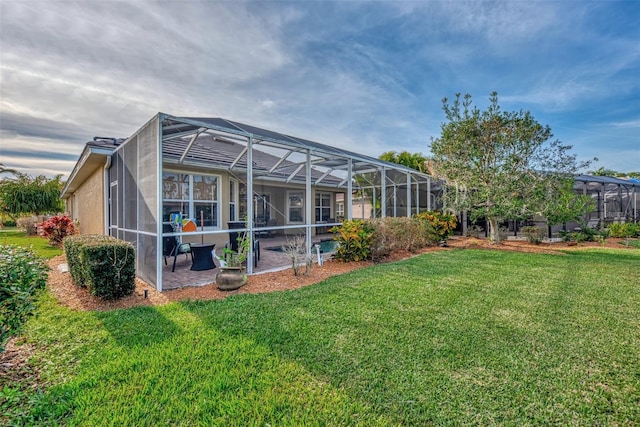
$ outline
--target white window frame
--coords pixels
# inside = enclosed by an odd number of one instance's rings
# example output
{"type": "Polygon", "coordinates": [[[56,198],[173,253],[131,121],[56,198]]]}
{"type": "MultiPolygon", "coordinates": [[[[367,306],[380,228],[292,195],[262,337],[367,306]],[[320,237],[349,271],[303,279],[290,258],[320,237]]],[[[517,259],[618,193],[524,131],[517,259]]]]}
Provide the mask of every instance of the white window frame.
{"type": "Polygon", "coordinates": [[[270,192],[263,192],[259,194],[254,194],[254,200],[253,198],[254,208],[254,218],[257,218],[258,208],[258,203],[264,199],[268,199],[266,210],[262,213],[267,213],[270,219],[274,217],[273,214],[272,201],[271,203],[272,198],[270,192]]]}
{"type": "MultiPolygon", "coordinates": [[[[200,218],[196,216],[195,207],[195,203],[200,202],[215,201],[216,205],[216,220],[217,226],[208,226],[204,227],[204,230],[216,230],[221,229],[221,193],[222,189],[221,182],[221,176],[217,174],[204,173],[166,169],[162,172],[169,174],[169,173],[180,174],[188,176],[189,195],[188,199],[165,199],[163,193],[162,198],[163,206],[166,201],[182,202],[187,203],[191,217],[191,219],[195,220],[196,224],[199,224],[200,218]],[[207,176],[216,178],[216,200],[194,200],[194,176],[207,176]]],[[[164,176],[162,178],[164,181],[164,176]]]]}
{"type": "Polygon", "coordinates": [[[320,222],[324,221],[322,218],[322,212],[328,208],[329,212],[328,218],[332,218],[331,213],[333,211],[332,207],[333,203],[333,194],[329,192],[319,192],[319,191],[315,193],[314,202],[315,206],[314,207],[314,218],[316,217],[316,213],[319,208],[320,210],[320,219],[315,220],[320,222]],[[328,206],[322,205],[323,196],[327,197],[329,202],[328,206]],[[315,204],[315,198],[319,198],[321,205],[315,204]]]}
{"type": "Polygon", "coordinates": [[[305,195],[303,190],[297,190],[295,191],[287,191],[286,194],[287,199],[286,202],[287,209],[286,212],[286,219],[288,224],[305,224],[305,195]],[[300,195],[301,203],[302,201],[302,206],[300,207],[301,211],[301,215],[302,221],[291,221],[290,217],[291,201],[291,196],[295,194],[300,195]]]}

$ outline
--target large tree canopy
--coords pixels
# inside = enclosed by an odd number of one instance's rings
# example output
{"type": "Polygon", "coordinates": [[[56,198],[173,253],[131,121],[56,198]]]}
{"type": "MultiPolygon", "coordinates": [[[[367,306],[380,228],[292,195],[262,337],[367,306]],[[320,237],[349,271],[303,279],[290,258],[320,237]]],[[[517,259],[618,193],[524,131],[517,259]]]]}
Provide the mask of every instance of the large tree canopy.
{"type": "Polygon", "coordinates": [[[496,242],[500,241],[498,223],[507,219],[525,219],[537,213],[551,213],[560,195],[566,198],[578,169],[587,165],[577,163],[575,155],[570,154],[571,146],[562,144],[556,140],[552,141],[551,129],[538,123],[529,112],[520,111],[514,112],[501,111],[495,91],[490,97],[490,106],[484,111],[472,106],[471,94],[462,98],[458,93],[451,105],[447,99],[443,99],[443,109],[448,120],[441,125],[442,133],[440,138],[432,140],[431,147],[434,158],[435,172],[448,183],[448,190],[444,195],[446,205],[454,209],[469,211],[472,219],[486,218],[489,224],[490,237],[496,242]]]}
{"type": "Polygon", "coordinates": [[[35,214],[56,213],[63,210],[63,205],[60,197],[63,184],[61,180],[61,176],[57,176],[53,179],[49,179],[43,175],[33,178],[25,174],[17,173],[17,179],[5,179],[0,182],[0,209],[5,213],[12,216],[17,216],[27,214],[35,214]]]}

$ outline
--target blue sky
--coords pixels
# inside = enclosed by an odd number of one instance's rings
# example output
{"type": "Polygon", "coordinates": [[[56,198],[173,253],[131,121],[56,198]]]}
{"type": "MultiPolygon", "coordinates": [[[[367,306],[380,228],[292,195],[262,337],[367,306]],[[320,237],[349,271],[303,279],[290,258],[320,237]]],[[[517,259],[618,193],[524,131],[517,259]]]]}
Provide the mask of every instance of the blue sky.
{"type": "Polygon", "coordinates": [[[31,174],[69,175],[86,141],[97,135],[127,137],[159,111],[179,116],[224,117],[375,156],[389,150],[429,153],[430,138],[439,136],[444,116],[440,101],[457,93],[471,93],[477,106],[486,107],[490,92],[497,91],[504,110],[529,110],[540,123],[551,126],[556,138],[572,146],[580,159],[600,158],[590,169],[601,167],[622,171],[640,171],[640,1],[483,2],[479,1],[271,2],[158,1],[154,2],[0,0],[0,163],[31,174]]]}

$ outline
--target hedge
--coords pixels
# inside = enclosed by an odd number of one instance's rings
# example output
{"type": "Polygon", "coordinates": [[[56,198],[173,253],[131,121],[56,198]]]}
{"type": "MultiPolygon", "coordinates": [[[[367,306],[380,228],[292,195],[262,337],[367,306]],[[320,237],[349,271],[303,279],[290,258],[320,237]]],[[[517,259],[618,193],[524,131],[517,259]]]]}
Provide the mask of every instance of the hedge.
{"type": "Polygon", "coordinates": [[[4,344],[10,336],[15,335],[27,317],[33,310],[38,291],[46,286],[48,268],[43,259],[39,257],[31,250],[17,246],[7,245],[0,245],[0,351],[3,351],[4,344]]]}
{"type": "Polygon", "coordinates": [[[103,299],[115,299],[132,294],[135,288],[135,251],[132,244],[112,237],[99,235],[86,235],[82,236],[72,236],[65,239],[64,245],[70,272],[75,285],[87,288],[91,294],[103,299]]]}

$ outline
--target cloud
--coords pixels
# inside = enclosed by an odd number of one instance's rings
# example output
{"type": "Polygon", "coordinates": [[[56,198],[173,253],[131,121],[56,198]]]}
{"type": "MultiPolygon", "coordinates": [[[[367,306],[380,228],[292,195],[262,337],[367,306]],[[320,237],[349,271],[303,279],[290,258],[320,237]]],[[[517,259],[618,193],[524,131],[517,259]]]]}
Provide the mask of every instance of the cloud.
{"type": "MultiPolygon", "coordinates": [[[[69,146],[68,153],[95,135],[129,136],[158,111],[181,116],[219,116],[374,155],[390,150],[427,151],[428,138],[438,135],[442,115],[440,100],[457,92],[470,92],[478,99],[497,89],[506,108],[534,108],[553,126],[586,129],[589,122],[628,123],[636,120],[638,55],[637,11],[623,3],[427,2],[97,2],[4,2],[0,3],[0,127],[3,146],[15,143],[33,156],[51,140],[50,146],[69,146]]],[[[13,149],[8,162],[3,152],[3,163],[13,162],[17,155],[13,149]]]]}
{"type": "MultiPolygon", "coordinates": [[[[611,126],[619,128],[632,128],[638,130],[640,130],[640,119],[634,119],[636,120],[632,120],[623,122],[614,122],[610,124],[611,126]]],[[[639,138],[638,142],[640,145],[640,135],[639,133],[638,138],[639,138]]]]}

